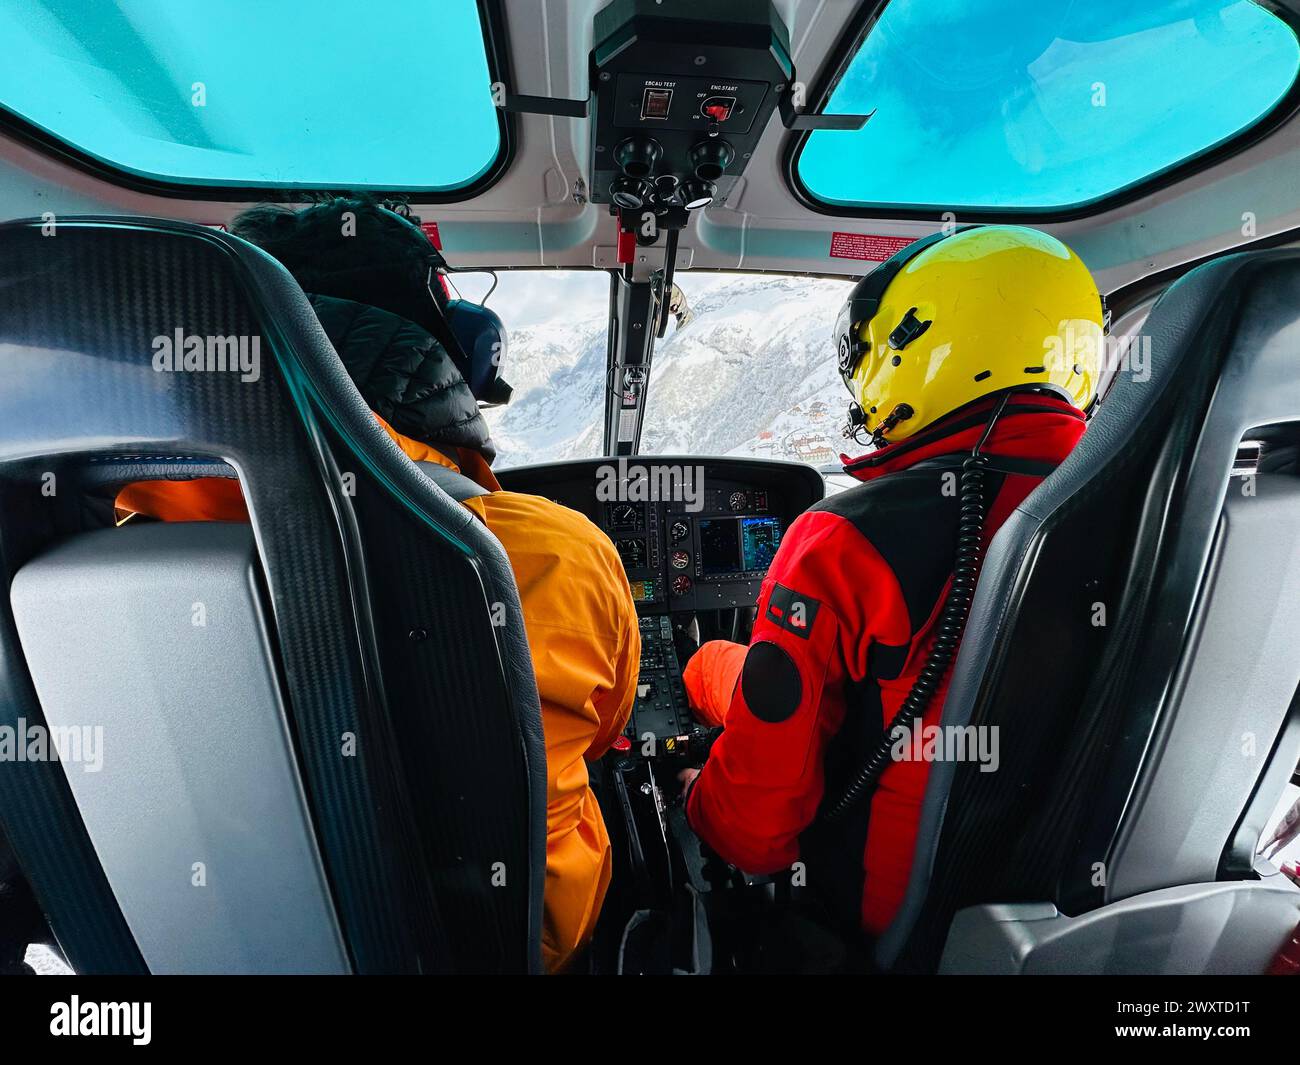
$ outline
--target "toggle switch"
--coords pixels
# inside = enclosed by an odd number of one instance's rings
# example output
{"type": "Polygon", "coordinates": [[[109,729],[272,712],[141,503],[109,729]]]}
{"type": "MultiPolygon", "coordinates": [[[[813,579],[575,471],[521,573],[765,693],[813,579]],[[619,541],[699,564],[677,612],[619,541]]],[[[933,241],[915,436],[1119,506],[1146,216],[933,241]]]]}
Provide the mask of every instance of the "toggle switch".
{"type": "Polygon", "coordinates": [[[714,96],[706,99],[701,107],[701,113],[715,122],[720,123],[725,122],[731,115],[735,107],[735,97],[724,97],[714,96]]]}

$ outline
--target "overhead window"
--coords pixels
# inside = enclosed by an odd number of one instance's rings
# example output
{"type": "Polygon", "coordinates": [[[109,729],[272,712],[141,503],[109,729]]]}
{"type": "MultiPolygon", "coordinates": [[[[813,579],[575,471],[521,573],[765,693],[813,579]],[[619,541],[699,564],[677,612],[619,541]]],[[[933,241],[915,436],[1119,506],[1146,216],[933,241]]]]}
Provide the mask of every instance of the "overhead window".
{"type": "Polygon", "coordinates": [[[369,7],[341,2],[287,6],[259,0],[212,0],[202,3],[150,0],[87,3],[83,0],[26,0],[0,6],[4,62],[0,64],[0,108],[94,161],[143,178],[182,185],[448,192],[473,185],[494,167],[503,148],[502,123],[493,103],[485,34],[476,0],[393,0],[369,7]]]}
{"type": "Polygon", "coordinates": [[[1267,116],[1292,89],[1300,62],[1296,33],[1282,18],[1248,0],[890,0],[851,58],[823,111],[827,113],[876,113],[861,131],[815,131],[807,137],[795,162],[794,176],[808,196],[829,206],[1005,210],[1047,210],[1081,206],[1117,193],[1230,141],[1267,116]]]}

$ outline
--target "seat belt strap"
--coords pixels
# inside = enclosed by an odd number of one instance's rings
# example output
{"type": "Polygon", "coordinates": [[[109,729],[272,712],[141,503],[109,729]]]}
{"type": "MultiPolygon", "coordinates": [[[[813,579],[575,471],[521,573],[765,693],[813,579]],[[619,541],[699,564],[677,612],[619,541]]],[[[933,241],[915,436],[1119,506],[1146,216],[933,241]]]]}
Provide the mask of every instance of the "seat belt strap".
{"type": "Polygon", "coordinates": [[[415,464],[441,489],[456,502],[462,503],[469,499],[491,494],[489,490],[479,485],[471,479],[460,473],[438,463],[427,461],[420,461],[415,464]]]}

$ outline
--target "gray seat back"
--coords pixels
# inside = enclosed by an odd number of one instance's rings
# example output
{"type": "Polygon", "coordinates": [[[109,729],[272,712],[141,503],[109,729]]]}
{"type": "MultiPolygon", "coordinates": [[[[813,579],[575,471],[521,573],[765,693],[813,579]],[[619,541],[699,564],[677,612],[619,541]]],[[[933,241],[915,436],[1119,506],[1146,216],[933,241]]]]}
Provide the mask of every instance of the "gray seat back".
{"type": "Polygon", "coordinates": [[[955,914],[962,908],[1034,899],[1072,917],[1153,889],[1249,876],[1262,805],[1276,799],[1300,752],[1294,699],[1300,674],[1300,599],[1289,593],[1300,576],[1294,528],[1300,527],[1300,505],[1292,447],[1300,431],[1300,253],[1281,251],[1229,256],[1198,268],[1172,286],[1157,304],[1081,444],[1005,523],[990,546],[943,712],[943,724],[999,729],[1000,770],[938,762],[931,768],[914,868],[903,908],[878,944],[878,961],[905,970],[933,970],[955,914]],[[1230,475],[1243,438],[1263,438],[1277,460],[1257,475],[1248,495],[1230,475]],[[1248,735],[1254,754],[1239,753],[1248,735]]]}
{"type": "Polygon", "coordinates": [[[349,965],[299,775],[275,662],[273,623],[264,600],[251,528],[235,523],[146,524],[72,535],[20,569],[11,587],[14,618],[43,712],[80,815],[143,960],[153,973],[344,973],[349,965]]]}
{"type": "MultiPolygon", "coordinates": [[[[545,754],[526,634],[507,558],[490,533],[419,471],[381,430],[357,393],[298,286],[278,264],[247,243],[203,227],[152,220],[61,219],[53,237],[34,222],[0,226],[0,553],[7,581],[59,541],[96,525],[96,503],[128,480],[238,475],[247,502],[296,765],[348,961],[358,972],[538,971],[545,862],[545,754]]],[[[147,967],[63,770],[52,763],[26,763],[0,771],[0,820],[66,951],[78,971],[132,971],[147,967]]],[[[44,719],[6,595],[0,600],[0,724],[44,719]]],[[[252,786],[227,763],[231,790],[252,786]]],[[[222,832],[255,831],[231,822],[222,832]]]]}

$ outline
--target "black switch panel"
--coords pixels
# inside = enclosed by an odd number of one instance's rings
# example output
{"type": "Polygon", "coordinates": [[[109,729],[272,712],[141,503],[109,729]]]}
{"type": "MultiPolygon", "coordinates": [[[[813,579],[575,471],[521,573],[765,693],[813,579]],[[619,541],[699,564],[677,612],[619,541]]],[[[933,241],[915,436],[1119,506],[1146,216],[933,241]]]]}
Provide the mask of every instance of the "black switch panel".
{"type": "Polygon", "coordinates": [[[628,210],[681,186],[684,192],[676,198],[686,207],[703,194],[724,197],[744,169],[793,74],[787,30],[770,0],[734,5],[708,0],[614,0],[596,14],[591,69],[595,100],[591,163],[591,197],[594,202],[612,204],[611,191],[618,180],[621,206],[628,210]],[[685,187],[691,183],[708,182],[708,191],[685,187]]]}
{"type": "Polygon", "coordinates": [[[771,87],[764,82],[736,81],[628,73],[618,76],[615,112],[629,128],[636,127],[654,135],[657,130],[694,131],[701,138],[708,136],[711,128],[715,128],[716,134],[727,138],[743,136],[751,131],[771,87]],[[729,116],[719,122],[704,113],[706,103],[716,110],[729,105],[729,116]]]}

